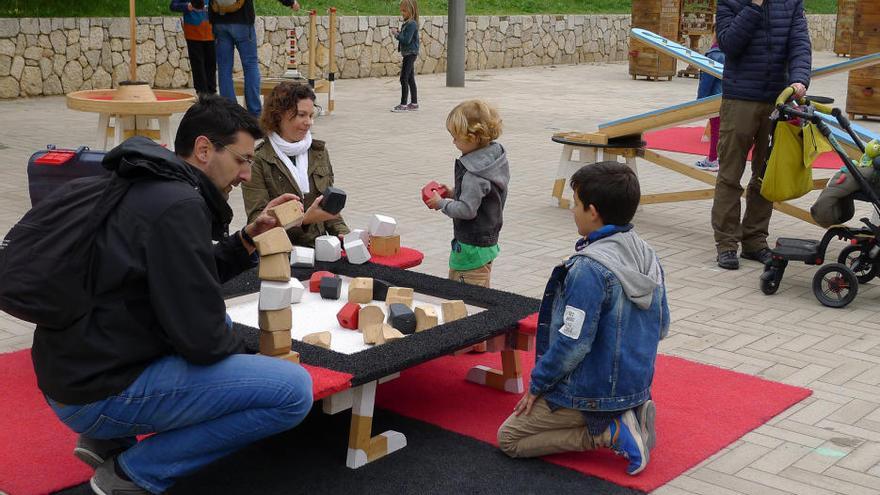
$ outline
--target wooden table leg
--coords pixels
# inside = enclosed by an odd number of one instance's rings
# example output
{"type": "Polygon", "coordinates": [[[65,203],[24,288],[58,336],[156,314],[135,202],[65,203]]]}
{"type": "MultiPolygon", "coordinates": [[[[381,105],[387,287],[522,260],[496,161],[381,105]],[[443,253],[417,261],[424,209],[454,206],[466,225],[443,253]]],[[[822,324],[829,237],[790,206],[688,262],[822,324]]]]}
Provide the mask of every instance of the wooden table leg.
{"type": "MultiPolygon", "coordinates": [[[[469,370],[466,379],[471,382],[490,387],[495,389],[512,393],[524,393],[524,388],[520,358],[516,350],[529,350],[531,343],[529,336],[516,332],[512,334],[499,336],[505,340],[501,351],[502,370],[498,370],[482,365],[477,365],[469,370]]],[[[489,341],[489,350],[498,348],[498,338],[489,341]]]]}
{"type": "Polygon", "coordinates": [[[406,438],[402,433],[394,431],[388,431],[372,437],[372,422],[377,382],[373,381],[352,389],[352,415],[349,442],[346,463],[347,467],[354,469],[361,467],[371,462],[406,446],[406,438]]]}
{"type": "Polygon", "coordinates": [[[96,145],[96,150],[107,150],[108,132],[110,118],[110,115],[106,113],[99,113],[98,128],[97,132],[96,145]]]}

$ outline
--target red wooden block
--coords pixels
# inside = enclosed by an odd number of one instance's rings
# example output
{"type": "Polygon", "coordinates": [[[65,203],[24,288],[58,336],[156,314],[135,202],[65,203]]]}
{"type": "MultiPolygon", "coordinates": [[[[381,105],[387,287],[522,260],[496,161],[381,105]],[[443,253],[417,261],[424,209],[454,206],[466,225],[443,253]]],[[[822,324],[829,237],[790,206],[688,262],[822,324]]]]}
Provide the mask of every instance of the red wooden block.
{"type": "Polygon", "coordinates": [[[344,328],[356,330],[358,329],[358,317],[360,309],[361,309],[359,304],[349,302],[343,306],[341,310],[337,314],[337,319],[340,325],[344,328]]]}
{"type": "Polygon", "coordinates": [[[311,276],[309,284],[310,292],[316,293],[320,291],[320,282],[322,278],[327,277],[331,277],[335,275],[331,272],[325,271],[315,271],[311,276]]]}
{"type": "Polygon", "coordinates": [[[437,192],[441,198],[447,198],[449,193],[447,189],[435,181],[431,181],[422,188],[421,193],[423,201],[427,204],[428,199],[432,197],[434,192],[437,192]]]}

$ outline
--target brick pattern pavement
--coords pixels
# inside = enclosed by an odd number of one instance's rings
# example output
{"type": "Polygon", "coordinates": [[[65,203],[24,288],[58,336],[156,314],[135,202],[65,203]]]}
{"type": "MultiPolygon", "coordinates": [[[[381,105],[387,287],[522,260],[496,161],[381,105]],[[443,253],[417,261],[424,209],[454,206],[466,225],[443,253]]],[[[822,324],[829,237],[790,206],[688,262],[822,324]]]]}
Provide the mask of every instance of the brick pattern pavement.
{"type": "MultiPolygon", "coordinates": [[[[825,309],[813,298],[810,286],[814,268],[791,264],[777,296],[763,296],[758,289],[759,264],[746,261],[737,273],[716,268],[709,217],[710,201],[643,206],[634,220],[638,230],[658,251],[666,270],[673,321],[669,338],[660,347],[665,353],[815,390],[813,395],[656,491],[658,495],[707,494],[880,494],[880,318],[880,283],[862,286],[858,297],[846,310],[825,309]]],[[[397,115],[388,111],[397,103],[399,87],[396,79],[345,80],[338,85],[337,111],[315,123],[314,136],[327,140],[338,184],[350,194],[344,216],[353,227],[362,227],[371,213],[385,213],[397,217],[403,242],[424,252],[427,260],[417,269],[444,277],[452,222],[424,207],[419,196],[420,186],[431,179],[450,182],[455,151],[444,125],[446,113],[463,98],[482,97],[498,105],[506,126],[500,141],[509,152],[512,176],[501,243],[502,253],[493,270],[494,287],[538,297],[551,267],[570,252],[576,236],[570,213],[553,207],[549,196],[561,148],[549,140],[554,130],[594,130],[598,123],[694,98],[697,82],[678,78],[670,82],[632,81],[621,63],[468,72],[466,88],[445,88],[443,74],[418,77],[421,111],[397,115]]],[[[0,101],[0,231],[5,232],[28,208],[25,165],[30,154],[50,142],[67,147],[92,143],[97,116],[67,110],[61,97],[0,101]]],[[[660,192],[703,187],[698,183],[640,160],[643,191],[660,192]]],[[[0,353],[29,347],[32,327],[0,312],[0,353]]],[[[776,212],[771,223],[771,236],[819,237],[823,230],[776,212]]],[[[812,92],[845,101],[846,75],[816,80],[812,92]]],[[[237,214],[232,228],[241,227],[244,215],[239,191],[230,199],[237,214]]],[[[817,67],[838,61],[831,53],[816,53],[817,67]]],[[[796,203],[807,207],[815,197],[814,193],[796,203]]],[[[672,154],[689,162],[699,157],[672,154]]],[[[877,131],[880,124],[858,122],[877,131]]]]}

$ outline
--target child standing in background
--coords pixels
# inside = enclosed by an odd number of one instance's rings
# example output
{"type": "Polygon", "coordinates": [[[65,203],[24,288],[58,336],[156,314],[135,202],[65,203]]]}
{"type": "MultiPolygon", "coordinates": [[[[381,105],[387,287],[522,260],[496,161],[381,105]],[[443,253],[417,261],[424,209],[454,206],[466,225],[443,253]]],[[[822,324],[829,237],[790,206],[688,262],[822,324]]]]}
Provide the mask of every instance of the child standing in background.
{"type": "Polygon", "coordinates": [[[392,112],[414,111],[419,109],[415,79],[414,66],[419,50],[419,23],[418,8],[416,0],[401,0],[400,5],[400,13],[404,20],[403,24],[400,30],[392,26],[391,31],[399,43],[398,48],[403,58],[400,75],[401,93],[400,104],[393,108],[392,112]],[[409,104],[407,104],[408,97],[411,98],[409,104]]]}
{"type": "Polygon", "coordinates": [[[498,240],[503,221],[502,214],[507,195],[509,178],[509,166],[504,148],[495,141],[501,134],[502,121],[496,110],[482,100],[468,100],[457,105],[449,114],[447,120],[447,129],[453,138],[453,143],[463,155],[454,162],[455,189],[448,188],[450,199],[441,198],[437,192],[427,201],[428,207],[442,212],[453,219],[454,235],[449,262],[449,279],[489,288],[492,263],[499,253],[498,240]]]}
{"type": "Polygon", "coordinates": [[[216,72],[216,57],[215,42],[212,31],[212,27],[208,19],[209,0],[196,0],[188,1],[172,0],[170,4],[171,11],[183,12],[183,29],[187,47],[193,79],[193,86],[197,93],[206,93],[215,94],[217,85],[216,72]]]}
{"type": "MultiPolygon", "coordinates": [[[[720,117],[715,117],[709,118],[710,134],[710,143],[708,156],[705,158],[696,162],[696,167],[703,170],[717,172],[719,168],[717,151],[719,139],[720,127],[720,117]]],[[[699,78],[698,92],[697,97],[699,99],[722,93],[722,80],[704,72],[701,72],[699,78]]],[[[717,39],[713,38],[713,42],[710,49],[706,54],[707,57],[724,65],[725,60],[725,56],[718,46],[717,39]]]]}

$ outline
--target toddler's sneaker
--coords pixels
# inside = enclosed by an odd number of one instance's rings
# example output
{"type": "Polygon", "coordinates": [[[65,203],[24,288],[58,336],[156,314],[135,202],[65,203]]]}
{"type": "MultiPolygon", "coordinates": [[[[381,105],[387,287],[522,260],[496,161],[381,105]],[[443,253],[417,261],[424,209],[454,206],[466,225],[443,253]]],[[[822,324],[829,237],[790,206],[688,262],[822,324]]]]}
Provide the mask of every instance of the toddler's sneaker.
{"type": "Polygon", "coordinates": [[[707,171],[716,172],[719,170],[718,160],[713,160],[711,161],[707,159],[703,159],[696,162],[695,166],[699,169],[707,171]]]}
{"type": "Polygon", "coordinates": [[[405,112],[409,110],[409,106],[404,104],[400,104],[392,108],[391,111],[396,113],[405,112]]]}
{"type": "Polygon", "coordinates": [[[417,111],[419,108],[419,104],[417,103],[411,103],[407,105],[407,110],[412,111],[417,111]]]}
{"type": "Polygon", "coordinates": [[[629,464],[626,471],[630,475],[635,475],[641,472],[647,465],[649,461],[649,451],[645,445],[641,431],[635,415],[632,410],[628,410],[617,418],[615,418],[609,427],[611,436],[610,447],[613,451],[629,460],[629,464]]]}

